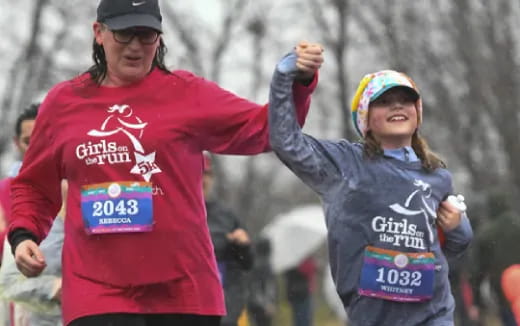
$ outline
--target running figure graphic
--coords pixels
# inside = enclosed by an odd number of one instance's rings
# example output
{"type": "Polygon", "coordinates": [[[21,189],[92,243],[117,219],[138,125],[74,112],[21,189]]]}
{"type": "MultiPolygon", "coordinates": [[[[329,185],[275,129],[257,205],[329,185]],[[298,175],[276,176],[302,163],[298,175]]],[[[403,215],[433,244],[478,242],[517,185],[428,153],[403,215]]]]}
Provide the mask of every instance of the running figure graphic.
{"type": "Polygon", "coordinates": [[[145,181],[149,182],[153,174],[162,172],[161,170],[155,162],[156,151],[145,155],[145,151],[141,143],[138,138],[142,138],[143,133],[147,123],[142,121],[139,117],[133,116],[133,112],[129,105],[113,105],[108,110],[109,115],[102,124],[100,130],[93,129],[88,132],[88,136],[99,137],[107,137],[122,132],[130,139],[134,148],[134,152],[136,163],[130,172],[134,174],[138,174],[142,175],[145,181]],[[139,132],[137,137],[131,132],[128,130],[137,131],[139,132]],[[128,122],[128,120],[135,120],[132,122],[128,122]],[[116,123],[111,123],[112,121],[116,121],[116,123]]]}

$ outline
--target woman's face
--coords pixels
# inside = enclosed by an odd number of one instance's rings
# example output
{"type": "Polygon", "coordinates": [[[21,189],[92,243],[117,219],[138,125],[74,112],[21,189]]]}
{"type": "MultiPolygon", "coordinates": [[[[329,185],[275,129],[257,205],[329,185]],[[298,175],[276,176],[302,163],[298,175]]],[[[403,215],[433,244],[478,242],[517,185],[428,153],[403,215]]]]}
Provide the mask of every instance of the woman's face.
{"type": "Polygon", "coordinates": [[[418,119],[416,107],[416,95],[409,90],[403,87],[394,87],[384,93],[369,105],[368,128],[379,142],[380,141],[384,149],[397,148],[405,146],[411,146],[411,138],[418,126],[418,119]]]}
{"type": "Polygon", "coordinates": [[[153,29],[144,27],[136,27],[118,31],[111,31],[106,26],[99,22],[95,22],[93,28],[96,42],[103,46],[107,63],[107,76],[103,83],[106,86],[121,86],[130,84],[138,81],[142,79],[150,72],[154,58],[160,43],[160,34],[153,29]]]}

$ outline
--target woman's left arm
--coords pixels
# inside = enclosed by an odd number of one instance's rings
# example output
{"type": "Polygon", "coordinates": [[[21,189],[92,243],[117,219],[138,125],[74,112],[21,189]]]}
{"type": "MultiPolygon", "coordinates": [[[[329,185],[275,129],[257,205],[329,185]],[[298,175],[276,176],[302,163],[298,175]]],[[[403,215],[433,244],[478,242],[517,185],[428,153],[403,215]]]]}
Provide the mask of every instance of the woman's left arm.
{"type": "MultiPolygon", "coordinates": [[[[260,105],[235,95],[221,88],[214,83],[199,78],[196,86],[197,110],[195,117],[197,128],[196,134],[199,140],[201,149],[223,154],[238,154],[245,155],[262,153],[271,150],[269,143],[268,112],[268,104],[260,105]]],[[[293,85],[293,98],[296,109],[298,123],[302,126],[310,108],[310,97],[317,84],[317,72],[310,78],[311,74],[307,74],[308,83],[295,81],[293,85]]]]}

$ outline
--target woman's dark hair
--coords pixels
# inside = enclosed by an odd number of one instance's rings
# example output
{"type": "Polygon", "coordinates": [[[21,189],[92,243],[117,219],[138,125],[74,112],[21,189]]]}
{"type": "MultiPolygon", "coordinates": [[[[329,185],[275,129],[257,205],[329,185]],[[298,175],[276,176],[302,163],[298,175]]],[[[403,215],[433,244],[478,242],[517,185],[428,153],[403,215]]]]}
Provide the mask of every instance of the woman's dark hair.
{"type": "MultiPolygon", "coordinates": [[[[92,56],[94,63],[87,71],[90,75],[91,79],[97,84],[100,85],[106,76],[107,72],[107,65],[105,53],[103,46],[97,43],[95,39],[93,41],[93,51],[92,56]]],[[[164,59],[167,52],[167,48],[161,37],[159,46],[152,64],[152,68],[157,67],[161,70],[167,73],[170,73],[165,64],[164,59]]]]}
{"type": "MultiPolygon", "coordinates": [[[[412,136],[412,147],[415,152],[419,158],[423,166],[427,171],[432,172],[438,168],[446,168],[446,164],[433,152],[430,149],[425,139],[420,136],[417,129],[412,136]]],[[[373,135],[371,131],[369,130],[366,135],[364,140],[363,151],[366,158],[372,159],[382,155],[383,151],[380,144],[377,140],[373,135]]]]}

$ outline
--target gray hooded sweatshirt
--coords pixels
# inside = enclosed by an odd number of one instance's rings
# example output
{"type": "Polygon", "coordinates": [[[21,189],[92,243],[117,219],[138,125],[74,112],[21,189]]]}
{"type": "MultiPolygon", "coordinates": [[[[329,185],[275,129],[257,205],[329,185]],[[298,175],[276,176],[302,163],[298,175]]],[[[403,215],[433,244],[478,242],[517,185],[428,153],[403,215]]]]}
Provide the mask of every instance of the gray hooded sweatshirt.
{"type": "Polygon", "coordinates": [[[62,320],[61,305],[59,301],[53,299],[55,283],[62,275],[62,269],[61,258],[64,236],[64,221],[61,217],[56,217],[47,237],[42,242],[40,248],[46,260],[47,265],[43,272],[39,276],[27,278],[17,269],[16,264],[8,243],[6,238],[4,249],[4,257],[0,271],[0,296],[21,305],[24,309],[24,313],[29,326],[62,326],[62,320]]]}
{"type": "Polygon", "coordinates": [[[271,83],[269,106],[270,145],[282,162],[319,195],[324,208],[328,233],[329,257],[333,279],[350,321],[349,326],[391,326],[402,325],[449,326],[453,325],[454,300],[450,290],[446,255],[459,255],[468,247],[473,235],[469,221],[464,213],[460,226],[445,234],[446,240],[442,250],[437,235],[436,212],[439,205],[453,190],[451,174],[445,169],[439,168],[432,172],[425,171],[420,162],[407,162],[384,155],[370,160],[363,156],[363,145],[343,140],[335,141],[319,140],[303,133],[296,121],[292,92],[292,86],[296,70],[294,54],[289,54],[278,64],[271,83]]]}

